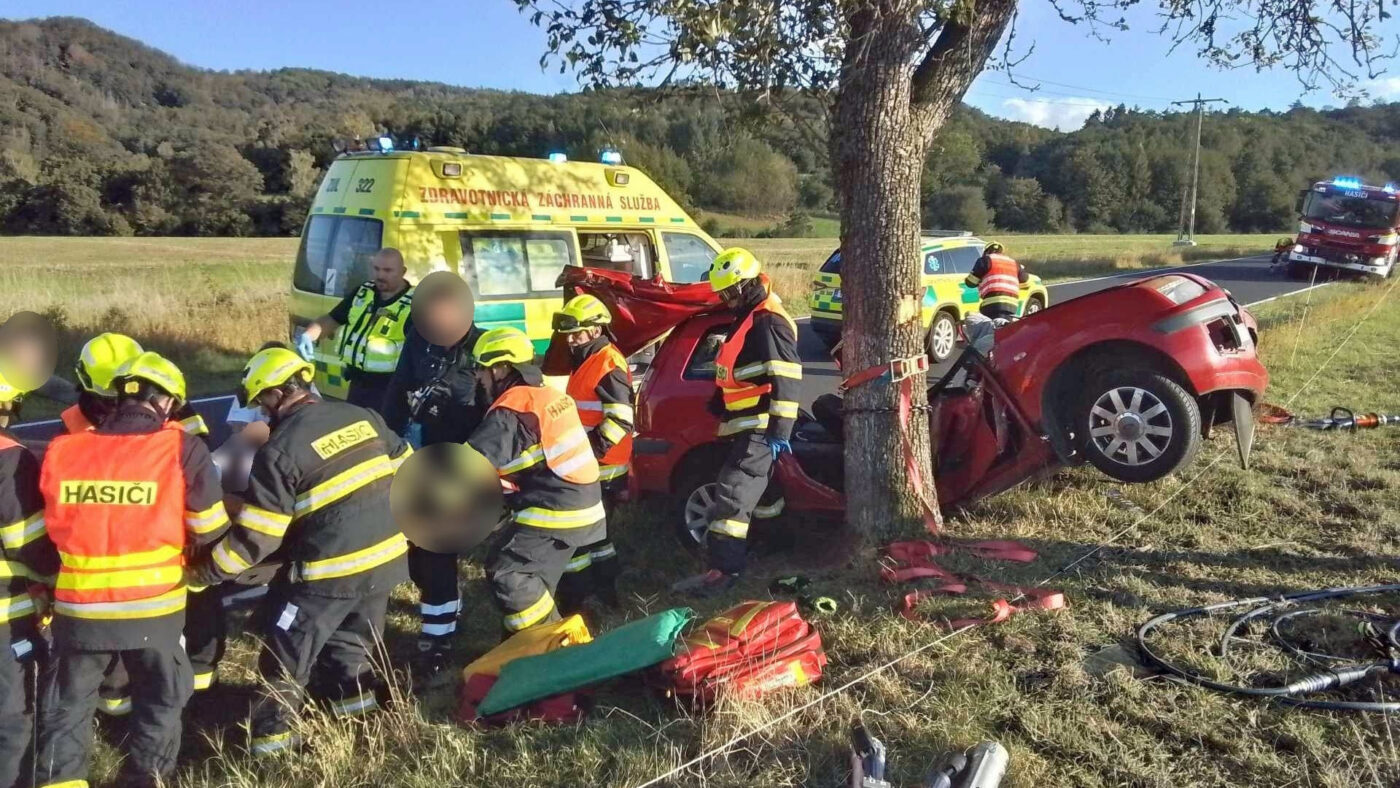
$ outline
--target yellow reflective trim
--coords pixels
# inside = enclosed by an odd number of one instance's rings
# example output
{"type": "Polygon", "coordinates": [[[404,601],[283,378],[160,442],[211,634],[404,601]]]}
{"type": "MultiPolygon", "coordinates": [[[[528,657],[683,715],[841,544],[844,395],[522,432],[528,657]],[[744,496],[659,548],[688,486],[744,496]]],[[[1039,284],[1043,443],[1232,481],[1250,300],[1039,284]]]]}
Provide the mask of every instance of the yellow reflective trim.
{"type": "Polygon", "coordinates": [[[154,550],[117,556],[83,556],[60,552],[61,561],[64,567],[80,571],[97,571],[134,568],[157,565],[168,562],[179,556],[181,552],[179,548],[167,545],[154,550]]]}
{"type": "Polygon", "coordinates": [[[0,528],[0,542],[6,550],[15,550],[35,540],[44,534],[46,527],[43,510],[40,509],[24,519],[0,528]]]}
{"type": "Polygon", "coordinates": [[[753,514],[754,518],[759,519],[770,519],[779,516],[785,508],[785,499],[781,498],[769,505],[754,507],[753,514]]]}
{"type": "Polygon", "coordinates": [[[236,574],[248,569],[252,566],[251,562],[245,559],[232,548],[227,538],[218,543],[211,553],[211,557],[215,564],[226,573],[236,574]]]}
{"type": "Polygon", "coordinates": [[[250,530],[280,539],[284,537],[292,519],[291,516],[275,512],[251,505],[246,505],[239,514],[238,519],[239,525],[250,530]]]}
{"type": "Polygon", "coordinates": [[[716,533],[739,539],[746,539],[749,526],[748,523],[735,520],[724,520],[711,522],[708,527],[708,531],[712,533],[716,533]]]}
{"type": "Polygon", "coordinates": [[[330,579],[357,574],[380,566],[407,552],[407,540],[401,532],[394,535],[379,543],[358,551],[330,558],[307,562],[301,565],[301,579],[307,581],[330,579]]]}
{"type": "Polygon", "coordinates": [[[298,738],[289,731],[272,735],[254,738],[251,743],[251,752],[256,755],[265,755],[295,746],[299,743],[298,738]]]}
{"type": "Polygon", "coordinates": [[[0,596],[0,622],[6,622],[18,619],[33,614],[36,609],[34,601],[29,594],[25,593],[7,597],[0,596]]]}
{"type": "Polygon", "coordinates": [[[795,362],[790,362],[778,360],[768,362],[770,372],[773,376],[784,377],[801,380],[802,378],[802,364],[795,362]]]}
{"type": "Polygon", "coordinates": [[[764,413],[748,417],[738,418],[721,423],[718,433],[721,437],[740,433],[745,431],[759,429],[766,429],[769,422],[769,415],[764,413]]]}
{"type": "Polygon", "coordinates": [[[195,691],[201,691],[209,689],[213,684],[215,676],[215,671],[207,671],[209,672],[195,673],[193,687],[195,691]]]}
{"type": "Polygon", "coordinates": [[[544,460],[545,456],[542,444],[536,444],[523,450],[519,457],[506,464],[499,469],[500,475],[508,475],[530,467],[544,460]]]}
{"type": "Polygon", "coordinates": [[[602,410],[605,415],[614,417],[620,420],[628,422],[632,422],[635,414],[633,406],[629,404],[621,403],[607,403],[602,405],[602,410]]]}
{"type": "Polygon", "coordinates": [[[592,561],[591,554],[587,553],[576,556],[569,561],[565,568],[565,573],[571,573],[583,571],[591,567],[592,561]]]}
{"type": "Polygon", "coordinates": [[[184,585],[173,590],[158,596],[145,599],[120,602],[106,602],[78,603],[56,600],[53,606],[55,613],[76,618],[104,620],[149,618],[174,613],[185,608],[187,595],[184,585]]]}
{"type": "Polygon", "coordinates": [[[184,433],[191,435],[198,436],[209,434],[209,430],[201,415],[195,414],[179,421],[179,425],[184,433]]]}
{"type": "Polygon", "coordinates": [[[544,528],[564,529],[589,526],[605,518],[604,505],[600,502],[586,509],[572,510],[553,510],[540,507],[530,507],[517,512],[514,519],[518,524],[544,528]]]}
{"type": "Polygon", "coordinates": [[[335,702],[331,706],[333,714],[338,717],[351,717],[366,714],[378,709],[378,702],[373,692],[366,692],[357,696],[335,702]]]}
{"type": "Polygon", "coordinates": [[[772,400],[770,402],[769,413],[773,416],[780,418],[796,419],[798,415],[799,404],[794,401],[784,401],[772,400]]]}
{"type": "Polygon", "coordinates": [[[60,572],[56,587],[61,590],[92,591],[137,588],[147,586],[166,586],[179,583],[183,575],[183,568],[178,565],[169,565],[158,567],[90,573],[60,572]]]}
{"type": "Polygon", "coordinates": [[[403,450],[397,457],[392,457],[390,461],[396,473],[399,468],[414,452],[412,446],[404,441],[403,450]]]}
{"type": "Polygon", "coordinates": [[[626,475],[629,471],[629,465],[625,464],[619,465],[600,465],[600,481],[609,481],[626,475]]]}
{"type": "Polygon", "coordinates": [[[128,714],[132,711],[132,702],[130,697],[124,696],[113,698],[100,698],[99,711],[108,716],[124,716],[128,714]]]}
{"type": "Polygon", "coordinates": [[[223,503],[221,499],[207,509],[198,512],[186,510],[184,517],[187,529],[197,534],[202,535],[214,532],[228,523],[229,519],[223,503]]]}
{"type": "Polygon", "coordinates": [[[724,402],[726,410],[735,412],[749,409],[758,405],[761,400],[762,394],[756,394],[755,396],[733,401],[728,401],[724,402]]]}
{"type": "Polygon", "coordinates": [[[547,589],[537,601],[524,610],[511,615],[507,615],[504,619],[504,624],[509,631],[516,632],[527,628],[544,620],[554,608],[554,599],[547,589]]]}
{"type": "Polygon", "coordinates": [[[630,434],[628,430],[620,425],[616,422],[609,419],[602,422],[599,427],[600,434],[607,440],[615,444],[621,441],[630,434]]]}
{"type": "Polygon", "coordinates": [[[376,481],[394,475],[395,467],[387,457],[381,454],[369,460],[360,463],[350,468],[298,495],[295,505],[296,516],[303,516],[331,504],[376,481]]]}
{"type": "Polygon", "coordinates": [[[56,783],[46,783],[38,788],[89,788],[89,783],[85,780],[70,780],[56,783]]]}

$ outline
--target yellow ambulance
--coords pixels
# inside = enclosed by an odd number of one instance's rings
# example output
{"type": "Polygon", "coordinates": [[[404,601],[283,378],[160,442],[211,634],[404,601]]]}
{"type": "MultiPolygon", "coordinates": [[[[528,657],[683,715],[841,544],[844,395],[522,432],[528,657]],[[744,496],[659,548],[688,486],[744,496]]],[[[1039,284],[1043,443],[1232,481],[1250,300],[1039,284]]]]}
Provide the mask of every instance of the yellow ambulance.
{"type": "MultiPolygon", "coordinates": [[[[684,283],[702,281],[710,263],[721,247],[671,198],[643,173],[608,155],[615,164],[569,161],[559,154],[542,159],[473,155],[458,147],[432,147],[425,150],[395,150],[388,138],[376,142],[376,149],[343,153],[331,164],[315,196],[302,235],[294,270],[290,303],[292,333],[322,315],[369,278],[369,259],[378,248],[393,247],[403,252],[412,282],[435,270],[456,270],[469,282],[476,297],[476,322],[484,328],[511,326],[525,330],[542,354],[548,343],[552,314],[562,306],[556,280],[564,265],[588,265],[684,283]]],[[[317,384],[327,393],[343,397],[344,381],[334,336],[325,336],[316,348],[317,384]]]]}

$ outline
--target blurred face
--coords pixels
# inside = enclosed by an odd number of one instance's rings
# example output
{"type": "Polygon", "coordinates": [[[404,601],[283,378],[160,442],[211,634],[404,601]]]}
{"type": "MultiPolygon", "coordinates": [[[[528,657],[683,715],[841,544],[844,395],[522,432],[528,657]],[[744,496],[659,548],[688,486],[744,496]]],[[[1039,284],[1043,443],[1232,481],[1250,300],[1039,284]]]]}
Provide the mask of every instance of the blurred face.
{"type": "Polygon", "coordinates": [[[457,299],[445,296],[436,298],[424,306],[420,316],[415,317],[416,328],[430,343],[443,347],[451,347],[461,340],[470,330],[470,321],[463,306],[457,299]]]}
{"type": "Polygon", "coordinates": [[[601,327],[595,326],[589,326],[579,331],[571,332],[564,335],[567,345],[572,348],[581,347],[595,340],[601,335],[602,331],[601,327]]]}
{"type": "Polygon", "coordinates": [[[371,261],[371,274],[377,293],[382,296],[388,296],[396,294],[404,288],[406,281],[406,267],[401,254],[396,249],[386,248],[376,253],[371,261]]]}

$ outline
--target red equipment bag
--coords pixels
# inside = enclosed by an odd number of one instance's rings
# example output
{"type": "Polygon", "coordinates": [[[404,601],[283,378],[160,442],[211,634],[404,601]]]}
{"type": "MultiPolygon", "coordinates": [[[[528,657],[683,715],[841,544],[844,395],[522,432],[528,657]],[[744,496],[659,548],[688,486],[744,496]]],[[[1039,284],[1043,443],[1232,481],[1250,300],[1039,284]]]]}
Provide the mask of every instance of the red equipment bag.
{"type": "Polygon", "coordinates": [[[682,640],[679,654],[659,666],[660,684],[672,693],[706,703],[712,701],[722,693],[737,697],[754,698],[781,688],[805,686],[818,680],[827,661],[818,632],[801,617],[793,600],[777,601],[746,601],[716,616],[682,640]]]}
{"type": "Polygon", "coordinates": [[[535,721],[547,724],[572,724],[582,721],[586,715],[587,695],[579,692],[569,692],[541,699],[532,703],[487,717],[480,717],[476,709],[500,677],[487,674],[473,674],[460,685],[457,718],[462,724],[498,727],[525,721],[535,721]]]}

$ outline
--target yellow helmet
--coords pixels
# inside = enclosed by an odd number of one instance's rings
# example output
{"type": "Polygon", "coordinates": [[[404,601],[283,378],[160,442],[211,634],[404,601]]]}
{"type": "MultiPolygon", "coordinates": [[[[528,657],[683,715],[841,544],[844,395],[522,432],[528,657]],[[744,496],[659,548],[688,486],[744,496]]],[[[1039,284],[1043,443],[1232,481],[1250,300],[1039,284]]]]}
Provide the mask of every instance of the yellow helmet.
{"type": "Polygon", "coordinates": [[[124,364],[142,354],[143,348],[133,339],[125,335],[116,333],[103,333],[91,339],[83,346],[75,367],[75,375],[83,389],[98,396],[114,397],[118,394],[112,387],[112,382],[118,369],[124,364]]]}
{"type": "Polygon", "coordinates": [[[9,405],[19,400],[28,392],[20,386],[13,383],[0,371],[0,405],[9,405]]]}
{"type": "Polygon", "coordinates": [[[473,356],[481,366],[490,366],[501,363],[528,364],[533,362],[535,354],[533,345],[525,333],[515,328],[507,328],[491,329],[480,336],[473,348],[473,356]]]}
{"type": "Polygon", "coordinates": [[[708,281],[715,292],[722,291],[743,281],[757,278],[761,272],[761,265],[755,256],[747,250],[739,247],[731,247],[723,251],[713,259],[708,272],[708,281]]]}
{"type": "Polygon", "coordinates": [[[984,249],[984,254],[1004,254],[1004,249],[1001,243],[995,242],[989,242],[984,249]]]}
{"type": "Polygon", "coordinates": [[[553,316],[552,329],[559,333],[573,333],[594,326],[605,326],[611,323],[611,314],[605,304],[592,295],[582,294],[570,299],[563,308],[553,316]]]}
{"type": "Polygon", "coordinates": [[[119,395],[135,395],[140,393],[142,383],[150,384],[183,403],[187,397],[185,378],[180,369],[172,362],[155,352],[145,351],[121,365],[112,377],[112,386],[119,395]]]}
{"type": "Polygon", "coordinates": [[[283,385],[296,376],[300,376],[303,381],[309,383],[315,375],[315,366],[304,359],[296,352],[284,347],[271,347],[254,354],[244,367],[240,397],[244,407],[256,400],[259,395],[270,389],[283,385]]]}

